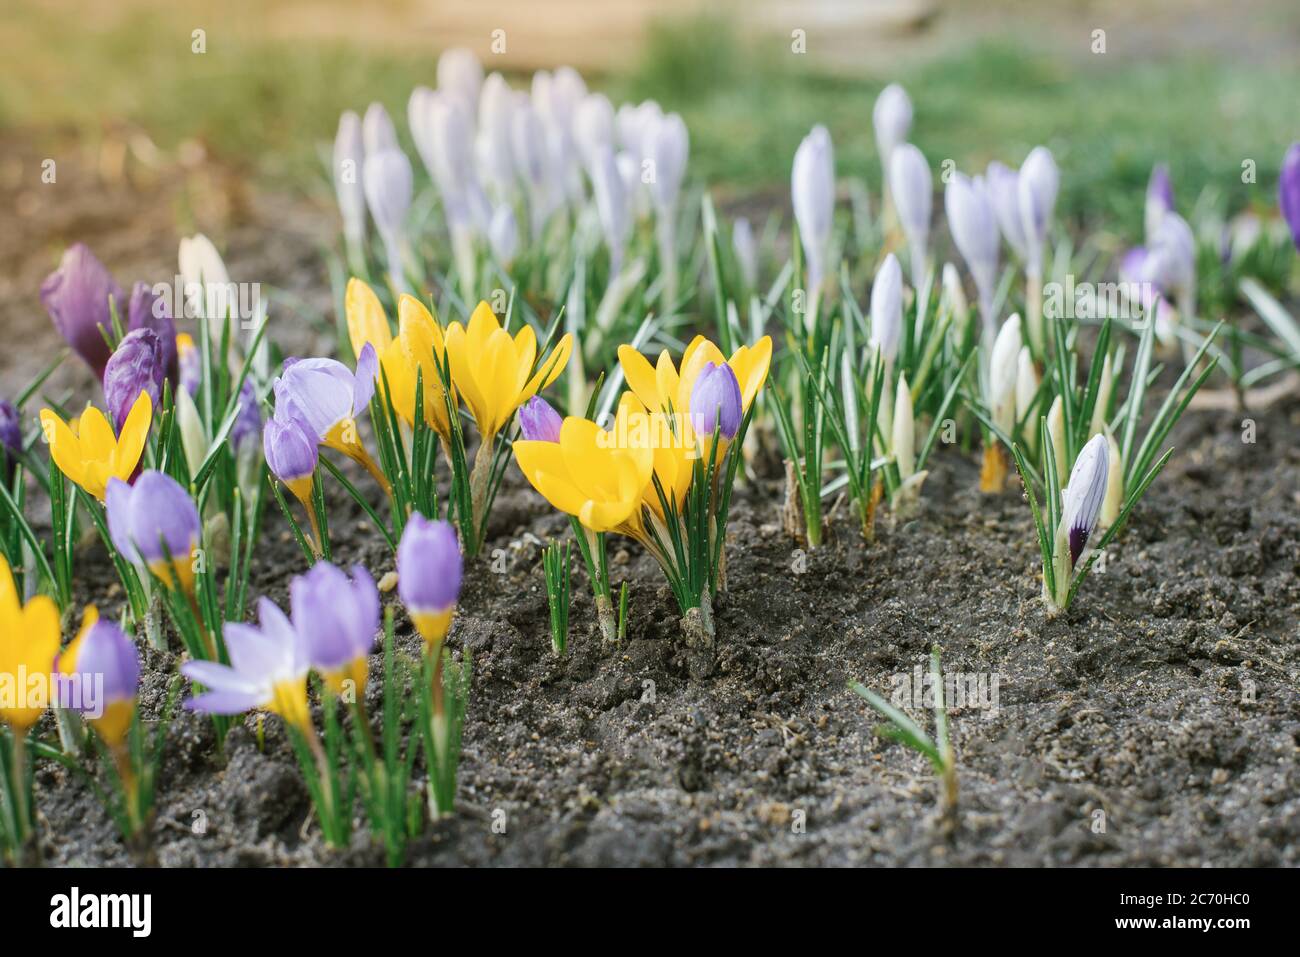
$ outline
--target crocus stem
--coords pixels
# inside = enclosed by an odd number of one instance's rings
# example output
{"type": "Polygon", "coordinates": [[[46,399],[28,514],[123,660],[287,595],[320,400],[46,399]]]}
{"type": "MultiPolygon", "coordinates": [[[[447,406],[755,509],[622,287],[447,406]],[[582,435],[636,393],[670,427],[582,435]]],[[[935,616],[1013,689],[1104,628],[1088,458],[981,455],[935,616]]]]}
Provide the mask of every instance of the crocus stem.
{"type": "Polygon", "coordinates": [[[656,232],[661,270],[664,276],[665,286],[665,295],[663,300],[665,311],[675,309],[678,290],[677,269],[675,250],[675,239],[674,218],[672,209],[661,209],[658,216],[656,232]]]}
{"type": "Polygon", "coordinates": [[[307,514],[312,534],[312,550],[317,558],[322,557],[324,545],[317,516],[309,494],[300,494],[295,490],[290,488],[303,506],[307,514]]]}
{"type": "MultiPolygon", "coordinates": [[[[495,434],[483,437],[476,455],[470,478],[471,494],[471,520],[473,528],[468,538],[473,541],[474,545],[470,553],[475,554],[478,549],[478,532],[483,529],[488,489],[494,456],[495,434]]],[[[466,535],[463,528],[462,535],[466,535]]]]}
{"type": "Polygon", "coordinates": [[[198,604],[196,594],[191,590],[186,590],[186,595],[198,629],[203,641],[209,660],[214,662],[219,660],[214,640],[209,630],[206,626],[198,604]]]}
{"type": "Polygon", "coordinates": [[[15,728],[13,735],[14,742],[13,753],[13,798],[16,814],[17,835],[20,854],[29,834],[29,822],[27,804],[25,761],[26,731],[15,728]]]}
{"type": "Polygon", "coordinates": [[[112,755],[122,789],[131,835],[137,834],[143,826],[143,815],[139,803],[139,790],[138,781],[131,763],[129,749],[123,744],[112,747],[112,755]]]}
{"type": "Polygon", "coordinates": [[[608,578],[605,540],[603,535],[596,533],[574,521],[575,531],[580,531],[587,543],[587,548],[582,550],[591,583],[598,624],[604,642],[617,641],[617,627],[608,578]],[[586,561],[590,555],[590,562],[586,561]]]}
{"type": "Polygon", "coordinates": [[[386,496],[391,496],[392,491],[390,483],[379,466],[363,447],[358,446],[356,450],[349,454],[351,458],[366,469],[383,491],[386,496]]]}
{"type": "Polygon", "coordinates": [[[323,803],[322,814],[322,826],[326,829],[327,839],[333,843],[333,810],[334,798],[328,760],[323,747],[313,727],[308,724],[302,731],[317,767],[319,776],[323,803]],[[324,820],[324,815],[328,815],[329,821],[324,820]]]}

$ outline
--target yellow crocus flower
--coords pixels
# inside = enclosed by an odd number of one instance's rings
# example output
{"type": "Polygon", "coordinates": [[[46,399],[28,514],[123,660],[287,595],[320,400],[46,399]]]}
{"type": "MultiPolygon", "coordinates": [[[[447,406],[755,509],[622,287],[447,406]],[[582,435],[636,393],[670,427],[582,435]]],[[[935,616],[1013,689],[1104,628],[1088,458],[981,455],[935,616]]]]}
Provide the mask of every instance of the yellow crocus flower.
{"type": "Polygon", "coordinates": [[[76,433],[59,416],[49,409],[43,409],[40,414],[44,434],[49,444],[51,457],[65,476],[101,502],[105,500],[108,481],[112,478],[128,481],[139,462],[144,449],[152,418],[152,402],[147,392],[142,391],[132,407],[119,435],[115,437],[108,420],[100,410],[89,406],[81,416],[76,433]]]}
{"type": "Polygon", "coordinates": [[[527,323],[512,337],[503,329],[487,303],[481,301],[472,313],[467,328],[453,321],[446,331],[446,343],[453,383],[473,414],[481,437],[485,443],[495,436],[523,403],[558,378],[568,361],[573,345],[573,335],[565,334],[550,355],[540,363],[534,375],[533,366],[537,351],[536,335],[527,323]]]}
{"type": "Polygon", "coordinates": [[[772,358],[772,342],[770,336],[764,336],[753,346],[740,346],[728,360],[714,343],[702,336],[696,336],[683,353],[680,374],[666,350],[661,351],[655,367],[631,345],[619,346],[618,357],[629,386],[647,409],[658,411],[667,410],[684,415],[690,413],[690,398],[696,379],[707,364],[730,364],[740,386],[743,410],[747,411],[766,380],[772,358]]]}
{"type": "Polygon", "coordinates": [[[28,681],[35,676],[44,676],[47,692],[60,643],[60,619],[57,605],[47,596],[41,595],[22,605],[9,565],[4,556],[0,554],[0,681],[11,683],[13,695],[0,694],[0,717],[21,737],[38,721],[48,704],[48,693],[44,702],[27,701],[28,681]]]}
{"type": "MultiPolygon", "coordinates": [[[[609,440],[622,448],[649,447],[653,456],[653,475],[658,477],[664,496],[681,511],[694,474],[694,462],[698,455],[695,436],[688,415],[670,416],[663,412],[650,412],[633,392],[625,392],[621,397],[613,425],[609,433],[609,440]]],[[[642,492],[642,501],[662,522],[668,519],[654,481],[649,476],[642,492]]]]}

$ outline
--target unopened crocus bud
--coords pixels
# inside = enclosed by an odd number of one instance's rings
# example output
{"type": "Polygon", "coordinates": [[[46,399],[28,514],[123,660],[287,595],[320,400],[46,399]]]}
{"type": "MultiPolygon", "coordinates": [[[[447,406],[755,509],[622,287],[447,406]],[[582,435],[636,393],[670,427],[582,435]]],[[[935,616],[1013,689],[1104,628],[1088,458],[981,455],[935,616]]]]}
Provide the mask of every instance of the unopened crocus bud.
{"type": "Polygon", "coordinates": [[[1105,529],[1110,527],[1117,521],[1123,502],[1123,467],[1120,450],[1113,434],[1107,428],[1105,432],[1108,452],[1108,472],[1105,496],[1099,518],[1099,526],[1105,529]]]}
{"type": "Polygon", "coordinates": [[[402,263],[402,246],[406,219],[412,200],[413,176],[409,159],[399,149],[386,149],[366,156],[363,173],[366,198],[371,214],[385,246],[390,277],[399,288],[405,288],[404,271],[402,263]]]}
{"type": "Polygon", "coordinates": [[[534,396],[520,407],[518,414],[522,437],[529,441],[542,441],[558,443],[563,419],[555,409],[541,396],[534,396]]]}
{"type": "Polygon", "coordinates": [[[273,475],[287,487],[310,510],[310,500],[313,477],[318,464],[318,440],[306,423],[293,416],[282,416],[278,414],[268,421],[263,430],[263,451],[268,465],[273,475]]]}
{"type": "Polygon", "coordinates": [[[614,111],[609,99],[602,94],[589,94],[577,106],[574,117],[574,136],[580,159],[586,169],[590,171],[599,149],[605,146],[613,147],[614,141],[615,129],[614,111]]]}
{"type": "Polygon", "coordinates": [[[1095,434],[1107,432],[1107,416],[1114,388],[1114,376],[1110,354],[1108,353],[1102,358],[1103,366],[1099,377],[1097,395],[1090,423],[1090,431],[1095,434]]]}
{"type": "Polygon", "coordinates": [[[986,177],[990,197],[1001,234],[1016,255],[1022,260],[1027,260],[1027,247],[1019,198],[1019,176],[1018,172],[995,160],[989,164],[986,177]]]}
{"type": "Polygon", "coordinates": [[[877,148],[888,179],[888,167],[894,148],[907,140],[913,117],[913,106],[904,89],[896,83],[891,83],[884,88],[876,100],[873,109],[873,125],[877,148]]]}
{"type": "Polygon", "coordinates": [[[0,400],[0,450],[12,459],[22,452],[23,440],[19,412],[13,404],[5,400],[0,400]]]}
{"type": "Polygon", "coordinates": [[[449,48],[441,54],[437,63],[436,74],[439,92],[448,92],[458,97],[471,109],[476,108],[484,81],[483,66],[474,52],[465,48],[449,48]]]}
{"type": "Polygon", "coordinates": [[[230,300],[230,278],[224,262],[213,243],[204,234],[197,234],[191,237],[183,237],[180,242],[178,256],[179,269],[185,288],[187,314],[192,317],[225,320],[229,318],[234,304],[230,300]]]}
{"type": "Polygon", "coordinates": [[[1153,167],[1149,180],[1145,197],[1144,218],[1145,233],[1148,238],[1153,236],[1165,214],[1174,210],[1174,196],[1168,165],[1158,164],[1153,167]]]}
{"type": "Polygon", "coordinates": [[[979,297],[981,313],[987,335],[993,335],[992,303],[997,275],[999,244],[999,232],[992,202],[983,177],[968,177],[958,172],[952,176],[945,193],[945,205],[951,234],[975,281],[979,297]]]}
{"type": "Polygon", "coordinates": [[[649,158],[654,163],[654,177],[649,189],[661,216],[671,215],[676,205],[685,173],[689,152],[689,136],[685,123],[677,113],[669,113],[648,122],[643,145],[649,158]]]}
{"type": "Polygon", "coordinates": [[[1017,422],[1024,422],[1023,439],[1032,451],[1036,449],[1039,430],[1036,417],[1031,420],[1026,418],[1033,407],[1040,385],[1040,379],[1029,349],[1022,346],[1019,352],[1015,387],[1016,391],[1015,418],[1017,422]]]}
{"type": "Polygon", "coordinates": [[[459,596],[463,570],[463,562],[454,528],[446,521],[430,521],[417,512],[407,522],[397,551],[398,591],[414,625],[426,642],[431,652],[435,653],[449,630],[456,603],[459,596]]]}
{"type": "Polygon", "coordinates": [[[911,394],[905,375],[900,375],[896,390],[891,433],[891,447],[897,468],[900,481],[905,481],[911,477],[915,471],[915,455],[914,451],[915,431],[913,405],[911,394]]]}
{"type": "Polygon", "coordinates": [[[902,294],[903,284],[901,268],[894,254],[889,253],[877,272],[871,289],[870,306],[870,317],[871,325],[870,342],[883,356],[887,367],[892,366],[897,354],[901,337],[903,314],[902,294]]]}
{"type": "Polygon", "coordinates": [[[178,368],[177,337],[175,326],[165,297],[156,295],[147,283],[139,281],[133,286],[128,305],[128,319],[126,327],[128,331],[147,329],[155,333],[159,338],[162,350],[165,376],[175,384],[177,380],[178,368]]]}
{"type": "Polygon", "coordinates": [[[512,141],[513,119],[516,100],[515,94],[501,74],[496,71],[487,77],[482,89],[478,107],[478,130],[476,136],[476,157],[484,175],[484,180],[494,191],[495,198],[506,199],[513,192],[515,172],[512,141]]]}
{"type": "Polygon", "coordinates": [[[105,500],[110,536],[114,546],[123,557],[140,567],[147,568],[170,588],[179,588],[192,595],[194,586],[193,553],[200,541],[201,527],[197,508],[186,490],[169,476],[156,470],[145,470],[132,486],[117,479],[109,479],[105,500]]]}
{"type": "Polygon", "coordinates": [[[952,263],[948,262],[943,265],[941,281],[942,291],[942,305],[951,312],[959,328],[965,324],[969,316],[969,306],[958,271],[952,263]]]}
{"type": "Polygon", "coordinates": [[[737,264],[746,288],[752,290],[756,288],[758,275],[758,249],[749,220],[744,217],[738,217],[733,224],[732,235],[732,244],[737,264]]]}
{"type": "Polygon", "coordinates": [[[519,242],[518,229],[513,209],[509,204],[501,204],[494,210],[488,231],[488,236],[493,255],[499,263],[507,266],[512,263],[517,253],[519,242]]]}
{"type": "Polygon", "coordinates": [[[920,288],[928,266],[928,242],[932,205],[932,183],[930,169],[922,152],[914,144],[904,143],[896,147],[890,157],[890,188],[899,221],[909,244],[913,287],[920,288]]]}
{"type": "Polygon", "coordinates": [[[1194,292],[1195,278],[1195,239],[1190,227],[1184,219],[1175,212],[1167,212],[1162,218],[1147,248],[1147,253],[1142,265],[1142,280],[1151,283],[1163,294],[1173,294],[1181,300],[1194,292]]]}
{"type": "Polygon", "coordinates": [[[141,392],[148,392],[153,408],[159,408],[165,369],[161,339],[149,329],[139,329],[124,336],[105,367],[103,383],[106,409],[116,430],[120,430],[141,392]]]}
{"type": "Polygon", "coordinates": [[[722,438],[729,441],[734,438],[739,430],[743,414],[742,399],[738,381],[734,372],[729,364],[709,362],[700,372],[693,386],[690,398],[692,426],[697,435],[707,438],[719,432],[722,438]]]}
{"type": "Polygon", "coordinates": [[[835,192],[833,147],[829,133],[824,126],[817,125],[802,141],[795,154],[792,170],[792,203],[804,255],[809,290],[818,290],[825,275],[833,222],[835,192]]]}
{"type": "Polygon", "coordinates": [[[202,358],[198,348],[190,335],[182,333],[177,336],[177,346],[179,381],[180,387],[192,396],[196,394],[201,384],[202,376],[202,358]]]}
{"type": "Polygon", "coordinates": [[[1284,157],[1279,178],[1279,208],[1290,229],[1293,240],[1298,250],[1300,250],[1300,141],[1291,145],[1284,157]]]}
{"type": "Polygon", "coordinates": [[[1026,245],[1027,267],[1032,275],[1041,275],[1043,251],[1059,187],[1059,173],[1051,152],[1046,147],[1038,146],[1032,150],[1019,170],[1019,198],[1026,245]]]}
{"type": "Polygon", "coordinates": [[[1019,365],[1019,355],[1022,348],[1021,321],[1019,314],[1014,314],[1005,321],[997,334],[991,354],[989,370],[989,389],[988,404],[994,423],[1009,437],[1015,426],[1015,388],[1019,365]]]}
{"type": "Polygon", "coordinates": [[[92,610],[88,615],[94,615],[93,623],[86,627],[58,658],[56,666],[60,707],[74,707],[85,715],[96,732],[110,749],[118,749],[125,742],[134,718],[141,671],[138,652],[135,645],[114,622],[99,619],[92,610]]]}
{"type": "Polygon", "coordinates": [[[353,568],[351,577],[329,562],[319,561],[305,574],[296,577],[290,582],[291,621],[305,642],[310,663],[321,675],[329,689],[337,695],[349,691],[354,695],[363,695],[368,675],[368,657],[373,648],[380,625],[380,599],[374,580],[365,568],[359,565],[353,568]]]}
{"type": "Polygon", "coordinates": [[[1066,466],[1065,425],[1062,397],[1057,396],[1050,407],[1047,419],[1047,430],[1051,448],[1044,450],[1044,456],[1052,454],[1057,475],[1064,477],[1066,466]]]}
{"type": "Polygon", "coordinates": [[[1108,475],[1108,450],[1106,437],[1095,434],[1084,446],[1077,458],[1064,491],[1061,524],[1068,543],[1071,567],[1076,563],[1097,523],[1106,492],[1108,475]]]}
{"type": "Polygon", "coordinates": [[[609,145],[601,145],[592,163],[592,180],[597,209],[604,237],[610,252],[611,274],[617,275],[621,268],[623,253],[631,225],[630,209],[623,182],[614,153],[609,145]]]}
{"type": "Polygon", "coordinates": [[[399,145],[394,124],[388,112],[381,102],[372,102],[366,110],[362,123],[362,139],[365,157],[390,149],[398,149],[399,145]]]}
{"type": "Polygon", "coordinates": [[[180,432],[182,448],[191,476],[196,475],[204,462],[209,450],[208,438],[194,400],[186,389],[179,389],[175,398],[176,422],[180,432]]]}
{"type": "Polygon", "coordinates": [[[40,298],[61,336],[98,376],[102,376],[111,351],[105,336],[112,333],[112,308],[122,315],[126,302],[124,294],[107,269],[83,243],[75,243],[64,252],[58,269],[43,280],[40,289],[40,298]],[[115,306],[110,308],[110,298],[115,306]]]}
{"type": "Polygon", "coordinates": [[[333,150],[333,169],[335,190],[345,237],[350,249],[359,252],[365,240],[365,222],[366,204],[362,174],[365,156],[361,118],[353,111],[346,111],[341,115],[333,150]]]}

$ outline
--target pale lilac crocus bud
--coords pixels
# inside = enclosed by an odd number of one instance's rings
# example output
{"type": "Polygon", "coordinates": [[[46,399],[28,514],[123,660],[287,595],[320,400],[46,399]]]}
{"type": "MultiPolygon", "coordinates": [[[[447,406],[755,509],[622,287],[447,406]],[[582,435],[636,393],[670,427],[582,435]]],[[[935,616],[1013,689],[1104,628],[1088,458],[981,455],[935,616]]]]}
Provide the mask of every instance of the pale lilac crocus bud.
{"type": "Polygon", "coordinates": [[[743,415],[742,397],[736,375],[727,363],[708,363],[700,372],[693,386],[690,398],[692,426],[699,437],[706,438],[718,433],[727,441],[734,439],[739,430],[743,415]]]}
{"type": "Polygon", "coordinates": [[[612,147],[614,143],[614,129],[615,125],[613,108],[607,97],[602,94],[588,94],[577,106],[574,117],[574,137],[580,159],[586,169],[590,171],[601,147],[612,147]]]}
{"type": "Polygon", "coordinates": [[[749,220],[744,217],[738,217],[733,224],[732,235],[732,246],[741,275],[747,289],[753,290],[757,287],[758,273],[758,249],[749,220]]]}
{"type": "Polygon", "coordinates": [[[367,108],[362,123],[362,138],[365,157],[389,149],[399,149],[399,144],[394,124],[388,112],[381,102],[372,102],[367,108]]]}
{"type": "Polygon", "coordinates": [[[398,592],[417,630],[434,653],[447,634],[460,592],[463,570],[463,562],[455,529],[446,521],[430,521],[418,512],[412,514],[405,527],[397,552],[398,592]]]}
{"type": "Polygon", "coordinates": [[[610,271],[612,276],[616,276],[621,268],[624,249],[631,226],[630,207],[616,159],[610,146],[606,144],[598,148],[597,155],[593,160],[592,179],[597,209],[605,240],[610,252],[610,271]]]}
{"type": "Polygon", "coordinates": [[[909,244],[913,287],[921,288],[928,266],[928,243],[932,205],[932,182],[930,169],[923,153],[914,144],[904,143],[896,147],[890,157],[890,187],[898,219],[909,244]]]}
{"type": "Polygon", "coordinates": [[[945,206],[950,229],[956,245],[975,280],[986,335],[990,337],[994,334],[992,308],[998,267],[999,232],[992,201],[982,176],[971,178],[957,171],[952,177],[945,192],[945,206]]]}
{"type": "Polygon", "coordinates": [[[997,221],[1003,237],[1019,259],[1023,261],[1027,259],[1027,248],[1019,200],[1019,177],[1018,172],[997,161],[992,161],[987,168],[986,180],[997,221]]]}
{"type": "Polygon", "coordinates": [[[551,182],[549,156],[546,144],[546,133],[539,114],[528,98],[517,100],[512,122],[512,134],[511,139],[514,165],[527,186],[532,233],[534,240],[540,235],[543,227],[554,206],[554,200],[551,194],[551,182]]]}
{"type": "Polygon", "coordinates": [[[1190,227],[1182,217],[1171,211],[1163,215],[1147,249],[1147,254],[1142,264],[1142,277],[1144,281],[1152,283],[1163,293],[1176,295],[1183,306],[1194,293],[1195,281],[1195,239],[1190,227]]]}
{"type": "Polygon", "coordinates": [[[156,470],[145,470],[132,486],[115,478],[108,481],[105,503],[110,538],[118,552],[131,563],[149,570],[171,588],[180,588],[192,594],[194,585],[193,552],[199,546],[201,526],[197,508],[186,490],[170,476],[156,470]]]}
{"type": "Polygon", "coordinates": [[[541,441],[558,443],[563,420],[559,413],[541,396],[534,396],[520,408],[518,413],[519,423],[523,439],[530,441],[541,441]]]}
{"type": "Polygon", "coordinates": [[[1077,562],[1097,522],[1107,489],[1108,469],[1108,448],[1106,438],[1098,433],[1088,441],[1078,455],[1063,494],[1061,522],[1067,536],[1071,565],[1077,562]]]}
{"type": "Polygon", "coordinates": [[[1019,170],[1019,196],[1027,256],[1027,267],[1032,275],[1041,276],[1043,251],[1059,187],[1059,173],[1051,152],[1042,145],[1032,150],[1019,170]]]}
{"type": "Polygon", "coordinates": [[[1157,164],[1153,168],[1149,179],[1145,197],[1144,216],[1145,234],[1149,240],[1155,233],[1166,213],[1174,210],[1174,194],[1168,166],[1164,164],[1157,164]]]}
{"type": "Polygon", "coordinates": [[[1016,384],[1019,367],[1019,355],[1022,345],[1021,317],[1016,314],[1008,318],[1001,327],[994,341],[989,364],[987,405],[992,415],[994,423],[1009,437],[1014,430],[1016,402],[1016,384]]]}
{"type": "Polygon", "coordinates": [[[513,209],[510,205],[502,203],[494,210],[488,231],[489,242],[494,258],[504,266],[508,266],[515,258],[519,246],[518,229],[513,209]]]}
{"type": "Polygon", "coordinates": [[[159,408],[165,370],[162,344],[158,335],[147,329],[140,329],[125,335],[105,366],[103,384],[106,408],[116,430],[121,428],[141,392],[148,392],[153,408],[159,408]]]}
{"type": "Polygon", "coordinates": [[[178,379],[178,358],[176,329],[165,297],[156,295],[147,283],[138,280],[133,287],[129,301],[127,331],[147,329],[158,335],[162,350],[164,373],[174,384],[178,379]]]}
{"type": "Polygon", "coordinates": [[[903,88],[899,84],[891,83],[885,87],[875,101],[872,118],[876,142],[887,184],[889,160],[895,148],[906,141],[913,120],[913,109],[911,101],[903,88]]]}
{"type": "Polygon", "coordinates": [[[102,376],[111,351],[104,334],[112,334],[110,297],[120,316],[126,302],[123,291],[106,268],[83,243],[75,243],[64,252],[58,269],[43,280],[40,289],[40,298],[61,336],[98,376],[102,376]]]}
{"type": "Polygon", "coordinates": [[[339,568],[325,561],[316,563],[308,572],[293,579],[290,584],[291,619],[294,627],[304,640],[311,665],[319,672],[330,690],[337,694],[344,692],[346,682],[351,682],[353,694],[363,693],[368,673],[368,657],[374,647],[380,624],[380,599],[374,580],[363,566],[357,565],[352,570],[351,578],[339,568]]]}
{"type": "Polygon", "coordinates": [[[405,288],[402,248],[404,240],[405,221],[411,205],[413,186],[413,176],[410,163],[405,154],[397,149],[386,149],[366,156],[363,173],[367,204],[385,246],[389,275],[399,289],[405,288]]]}
{"type": "Polygon", "coordinates": [[[135,645],[116,623],[100,619],[76,638],[56,660],[55,665],[59,707],[76,709],[84,714],[110,749],[120,747],[126,739],[134,717],[141,672],[138,652],[135,645]]]}
{"type": "Polygon", "coordinates": [[[483,171],[485,182],[492,190],[496,199],[507,199],[514,191],[515,168],[513,157],[513,118],[516,100],[515,94],[501,74],[494,72],[488,76],[482,88],[478,110],[478,128],[475,150],[478,164],[483,171]]]}
{"type": "Polygon", "coordinates": [[[1300,141],[1291,145],[1284,157],[1279,178],[1279,207],[1289,227],[1296,247],[1300,251],[1300,141]]]}
{"type": "Polygon", "coordinates": [[[345,238],[351,256],[359,255],[365,240],[366,201],[362,176],[365,155],[361,119],[355,111],[345,111],[340,118],[333,149],[333,173],[335,190],[345,238]]]}
{"type": "Polygon", "coordinates": [[[889,253],[876,274],[871,290],[870,302],[871,344],[880,351],[887,367],[892,366],[898,351],[901,334],[903,315],[903,282],[901,268],[895,255],[889,253]]]}
{"type": "Polygon", "coordinates": [[[654,171],[653,181],[650,185],[652,195],[660,216],[671,218],[677,202],[684,177],[689,153],[689,135],[683,119],[676,113],[669,113],[648,122],[645,133],[644,146],[648,158],[653,161],[654,171]]]}
{"type": "Polygon", "coordinates": [[[436,70],[437,83],[440,92],[448,92],[456,96],[471,110],[477,109],[481,89],[484,82],[484,72],[483,67],[477,56],[470,50],[465,48],[452,48],[444,51],[439,58],[436,70]]]}
{"type": "Polygon", "coordinates": [[[232,285],[225,263],[210,239],[201,233],[190,237],[183,237],[179,243],[178,263],[185,290],[187,315],[194,318],[205,318],[213,320],[226,320],[232,316],[237,303],[232,301],[232,285]]]}
{"type": "Polygon", "coordinates": [[[271,473],[291,490],[300,501],[307,502],[310,497],[312,480],[318,464],[319,450],[318,439],[304,422],[294,416],[278,414],[265,424],[263,431],[263,452],[271,473]]]}
{"type": "Polygon", "coordinates": [[[802,141],[795,154],[792,171],[792,203],[806,264],[807,282],[810,291],[817,291],[826,273],[833,222],[835,192],[833,147],[829,133],[824,126],[817,125],[802,141]]]}

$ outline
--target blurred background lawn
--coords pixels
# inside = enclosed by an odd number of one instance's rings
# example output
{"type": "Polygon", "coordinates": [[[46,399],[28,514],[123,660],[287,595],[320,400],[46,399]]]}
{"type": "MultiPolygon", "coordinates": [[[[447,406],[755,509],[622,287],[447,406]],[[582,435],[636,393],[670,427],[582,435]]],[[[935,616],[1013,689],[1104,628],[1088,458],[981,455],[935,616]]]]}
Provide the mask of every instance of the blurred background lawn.
{"type": "Polygon", "coordinates": [[[874,194],[880,180],[869,115],[878,89],[893,79],[905,84],[917,109],[913,137],[936,168],[945,157],[976,170],[995,157],[1014,164],[1037,142],[1050,144],[1062,169],[1062,211],[1079,220],[1103,219],[1131,232],[1138,231],[1142,188],[1153,162],[1168,161],[1184,204],[1211,186],[1233,207],[1272,205],[1277,167],[1287,144],[1300,136],[1300,6],[1293,0],[1238,2],[1027,3],[1016,0],[962,3],[928,0],[701,3],[688,0],[552,0],[542,3],[419,0],[260,2],[7,0],[0,40],[0,136],[38,148],[47,140],[91,142],[126,126],[143,132],[164,152],[201,142],[207,154],[250,175],[260,188],[326,197],[322,155],[342,109],[382,100],[404,128],[406,98],[417,83],[433,85],[437,51],[452,42],[474,46],[490,69],[501,67],[521,86],[529,69],[571,61],[615,100],[653,97],[683,114],[691,131],[691,171],[731,195],[761,194],[784,205],[793,149],[812,124],[823,121],[832,130],[839,174],[865,176],[874,194]],[[489,54],[490,30],[500,27],[515,51],[497,61],[489,54]],[[1258,164],[1258,186],[1242,184],[1242,162],[1258,164]],[[807,53],[792,53],[791,31],[807,31],[807,53]],[[1106,53],[1091,52],[1096,29],[1106,30],[1106,53]],[[191,52],[195,29],[204,30],[206,53],[191,52]]]}

